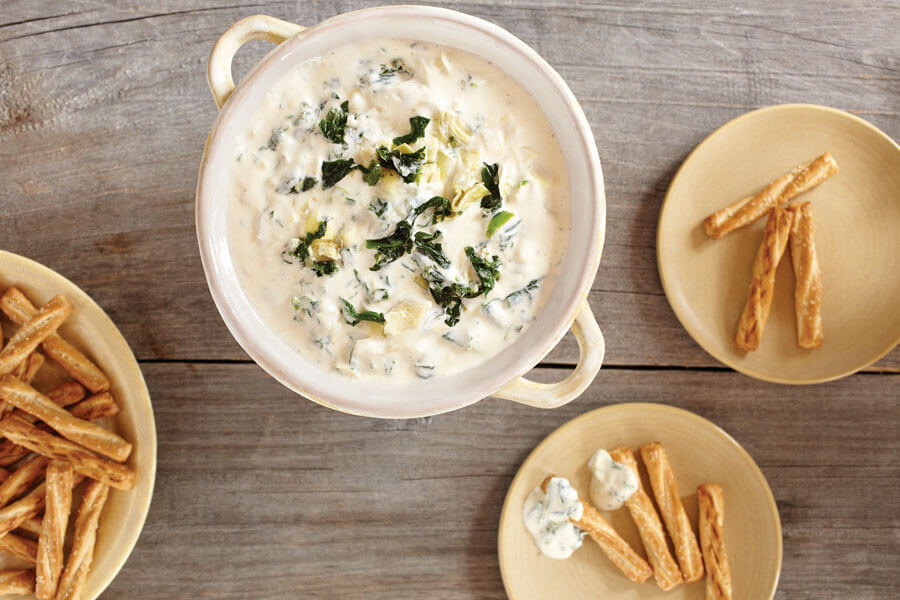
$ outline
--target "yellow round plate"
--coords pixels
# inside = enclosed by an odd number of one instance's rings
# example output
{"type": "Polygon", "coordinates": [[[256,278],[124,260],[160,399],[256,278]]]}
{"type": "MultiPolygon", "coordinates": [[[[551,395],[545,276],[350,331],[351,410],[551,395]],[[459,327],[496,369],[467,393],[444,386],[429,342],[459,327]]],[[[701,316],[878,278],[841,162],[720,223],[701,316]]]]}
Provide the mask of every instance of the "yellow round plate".
{"type": "MultiPolygon", "coordinates": [[[[510,485],[500,518],[498,538],[499,564],[509,600],[564,598],[571,600],[594,600],[602,598],[635,599],[702,600],[705,596],[705,581],[681,585],[666,593],[660,590],[652,577],[642,585],[631,582],[609,561],[596,543],[586,537],[584,545],[567,560],[550,559],[539,552],[523,523],[522,508],[526,496],[550,473],[567,477],[584,499],[588,497],[590,475],[586,462],[598,448],[612,449],[625,444],[635,449],[646,442],[661,441],[677,476],[680,494],[696,531],[697,521],[696,487],[701,483],[716,482],[723,486],[725,498],[725,539],[732,572],[735,598],[771,599],[775,592],[782,562],[781,526],[775,502],[764,476],[747,452],[731,437],[709,421],[685,410],[656,404],[631,403],[599,408],[564,424],[540,443],[524,462],[510,485]]],[[[602,513],[618,532],[642,555],[643,550],[637,530],[625,509],[602,513]]]]}
{"type": "MultiPolygon", "coordinates": [[[[126,561],[138,538],[148,512],[154,484],[156,467],[156,432],[150,397],[139,367],[126,341],[106,313],[84,292],[70,281],[46,267],[23,257],[0,250],[0,293],[10,286],[16,285],[37,305],[41,305],[57,294],[64,294],[73,304],[73,312],[60,329],[61,335],[84,352],[102,368],[111,381],[111,390],[121,408],[121,413],[111,420],[111,428],[134,444],[128,463],[137,473],[135,488],[127,491],[111,489],[99,523],[95,553],[82,599],[93,600],[107,587],[126,561]]],[[[39,373],[37,382],[43,376],[51,377],[55,366],[49,360],[39,373]]],[[[2,563],[2,567],[11,567],[14,559],[2,563]]],[[[4,318],[4,327],[10,326],[4,318]]]]}
{"type": "Polygon", "coordinates": [[[657,258],[662,285],[675,314],[695,341],[717,360],[749,376],[780,383],[807,384],[835,379],[852,373],[878,360],[900,342],[900,171],[900,147],[871,124],[842,111],[813,105],[780,105],[749,112],[717,129],[690,154],[672,181],[661,210],[657,235],[657,258]],[[823,284],[824,345],[810,351],[797,347],[793,298],[795,284],[789,252],[778,267],[773,304],[759,350],[745,354],[734,347],[735,328],[747,297],[753,260],[761,240],[764,218],[714,241],[706,236],[700,223],[710,213],[754,193],[785,172],[827,151],[831,153],[840,167],[839,173],[795,201],[813,201],[815,240],[823,284]]]}

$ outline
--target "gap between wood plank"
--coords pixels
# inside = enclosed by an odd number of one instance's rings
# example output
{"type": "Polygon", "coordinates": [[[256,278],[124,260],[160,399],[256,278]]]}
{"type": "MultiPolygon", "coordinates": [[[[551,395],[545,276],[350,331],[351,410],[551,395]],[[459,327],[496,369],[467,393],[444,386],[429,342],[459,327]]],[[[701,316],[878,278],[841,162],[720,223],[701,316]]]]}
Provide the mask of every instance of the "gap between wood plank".
{"type": "MultiPolygon", "coordinates": [[[[639,371],[685,371],[723,373],[738,373],[732,369],[724,366],[690,366],[668,365],[638,365],[616,364],[604,364],[601,369],[606,370],[639,371]]],[[[246,365],[255,364],[253,360],[245,359],[137,359],[138,364],[195,364],[218,365],[246,365]]],[[[867,368],[857,372],[858,375],[895,375],[900,373],[900,369],[882,368],[877,369],[867,368]]],[[[571,370],[575,368],[576,364],[558,363],[539,363],[533,368],[537,369],[560,370],[571,370]]]]}

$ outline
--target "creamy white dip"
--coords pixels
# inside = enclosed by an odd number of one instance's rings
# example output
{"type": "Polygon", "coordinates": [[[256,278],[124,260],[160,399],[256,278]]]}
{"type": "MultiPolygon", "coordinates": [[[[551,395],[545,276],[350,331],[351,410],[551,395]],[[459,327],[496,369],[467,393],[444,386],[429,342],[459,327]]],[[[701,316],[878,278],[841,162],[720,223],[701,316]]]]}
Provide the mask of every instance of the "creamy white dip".
{"type": "Polygon", "coordinates": [[[272,88],[235,142],[233,180],[228,205],[229,246],[241,285],[262,320],[308,360],[351,377],[427,378],[454,373],[479,364],[513,342],[537,315],[551,291],[569,241],[568,182],[562,152],[548,122],[531,95],[495,65],[464,51],[418,42],[384,39],[341,47],[296,66],[272,88]]]}
{"type": "Polygon", "coordinates": [[[526,527],[531,534],[536,545],[543,554],[553,559],[566,559],[582,545],[586,532],[577,527],[571,520],[579,520],[583,513],[583,504],[579,501],[577,492],[566,478],[554,477],[548,482],[546,494],[540,487],[536,487],[527,497],[523,509],[523,517],[526,527]]]}
{"type": "Polygon", "coordinates": [[[590,497],[595,506],[602,510],[618,510],[637,491],[638,487],[637,475],[627,465],[614,461],[605,449],[598,449],[589,460],[588,467],[592,474],[590,486],[590,497]]]}

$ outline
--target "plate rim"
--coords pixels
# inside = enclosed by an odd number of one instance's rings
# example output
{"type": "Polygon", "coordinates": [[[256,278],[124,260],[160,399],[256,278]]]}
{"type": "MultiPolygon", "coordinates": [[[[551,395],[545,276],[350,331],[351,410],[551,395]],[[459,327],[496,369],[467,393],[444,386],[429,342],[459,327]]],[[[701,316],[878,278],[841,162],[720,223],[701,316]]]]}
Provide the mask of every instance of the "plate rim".
{"type": "Polygon", "coordinates": [[[46,279],[60,281],[62,289],[59,293],[77,295],[79,302],[97,311],[100,320],[107,320],[113,334],[111,342],[125,350],[125,361],[128,369],[135,375],[134,383],[139,383],[138,393],[135,399],[149,412],[150,418],[149,437],[144,443],[149,446],[150,463],[144,470],[149,483],[145,497],[136,502],[137,518],[129,520],[127,526],[135,531],[126,543],[127,550],[116,553],[112,561],[112,567],[99,578],[100,582],[95,595],[85,594],[85,600],[92,600],[100,597],[107,589],[122,569],[134,550],[146,523],[155,488],[158,457],[158,444],[155,415],[149,391],[140,366],[129,344],[113,320],[93,298],[79,286],[63,275],[51,268],[30,258],[0,248],[0,264],[17,264],[25,272],[31,272],[46,279]]]}
{"type": "Polygon", "coordinates": [[[602,413],[606,415],[618,412],[641,411],[652,411],[685,418],[700,427],[709,428],[722,437],[749,463],[751,472],[766,493],[767,505],[770,515],[774,515],[777,542],[776,555],[777,570],[768,595],[768,600],[774,598],[780,579],[783,562],[783,533],[780,514],[770,485],[756,462],[746,449],[726,431],[708,419],[689,410],[667,404],[646,402],[625,402],[598,407],[571,419],[560,425],[540,441],[525,458],[519,466],[507,489],[498,521],[497,544],[498,563],[505,592],[510,600],[515,600],[508,584],[509,576],[503,558],[505,544],[503,540],[504,524],[508,510],[511,510],[512,498],[512,490],[524,476],[525,466],[541,452],[546,445],[566,434],[567,430],[584,420],[589,420],[602,413]]]}
{"type": "Polygon", "coordinates": [[[661,227],[672,192],[688,164],[702,148],[720,133],[744,120],[782,111],[799,110],[826,113],[848,119],[856,125],[861,126],[885,140],[900,153],[900,146],[888,135],[870,122],[850,113],[836,108],[809,103],[788,103],[766,106],[748,111],[720,125],[699,142],[685,158],[672,178],[660,207],[655,240],[658,275],[667,301],[682,327],[696,344],[715,360],[739,373],[756,379],[773,383],[791,385],[812,385],[837,380],[856,373],[880,360],[900,344],[900,335],[882,351],[866,362],[857,366],[842,370],[838,373],[821,377],[801,378],[789,378],[769,374],[761,370],[751,368],[728,357],[723,357],[712,351],[708,344],[697,333],[696,329],[689,325],[680,309],[673,303],[670,288],[671,283],[667,277],[663,265],[664,259],[660,249],[661,227]]]}

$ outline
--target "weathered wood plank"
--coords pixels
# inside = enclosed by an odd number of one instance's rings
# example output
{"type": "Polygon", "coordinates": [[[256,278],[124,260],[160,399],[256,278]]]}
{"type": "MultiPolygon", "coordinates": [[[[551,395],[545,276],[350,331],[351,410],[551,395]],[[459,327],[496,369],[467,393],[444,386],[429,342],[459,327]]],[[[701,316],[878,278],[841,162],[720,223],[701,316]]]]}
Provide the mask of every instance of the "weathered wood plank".
{"type": "MultiPolygon", "coordinates": [[[[216,114],[205,81],[205,61],[214,39],[234,20],[257,11],[308,23],[364,5],[359,2],[332,3],[318,0],[301,7],[289,2],[218,7],[211,1],[118,4],[100,9],[94,2],[51,3],[7,2],[0,20],[0,245],[43,262],[76,280],[108,310],[143,359],[239,359],[244,356],[223,327],[210,302],[198,260],[192,220],[195,177],[203,142],[216,114]]],[[[505,5],[480,0],[454,6],[501,24],[531,44],[561,72],[583,104],[598,141],[608,187],[609,222],[604,257],[591,299],[609,341],[609,364],[707,366],[717,365],[681,330],[662,294],[655,266],[655,223],[665,189],[680,161],[709,131],[745,110],[775,102],[808,101],[834,105],[861,114],[895,136],[900,132],[897,98],[899,7],[840,2],[735,8],[727,2],[618,4],[517,2],[505,5]]],[[[237,72],[243,72],[268,49],[258,42],[238,57],[237,72]]],[[[573,343],[565,343],[547,361],[571,364],[576,355],[573,343]]],[[[900,352],[896,351],[879,364],[884,369],[900,369],[900,352]]]]}
{"type": "MultiPolygon", "coordinates": [[[[787,388],[750,381],[734,373],[610,370],[579,400],[558,410],[542,411],[491,399],[456,413],[409,421],[381,421],[338,414],[295,396],[252,365],[144,364],[143,368],[154,402],[159,438],[159,465],[156,491],[147,524],[135,551],[104,598],[131,598],[138,589],[142,598],[200,597],[233,598],[423,598],[504,598],[496,557],[497,522],[506,489],[522,460],[541,439],[569,419],[602,405],[631,401],[663,402],[690,409],[722,426],[753,455],[770,482],[784,525],[785,557],[778,598],[885,598],[900,584],[896,570],[897,493],[900,488],[900,406],[895,395],[900,376],[866,375],[819,387],[813,396],[804,388],[787,388]]],[[[539,379],[558,378],[560,370],[543,370],[539,379]]]]}

